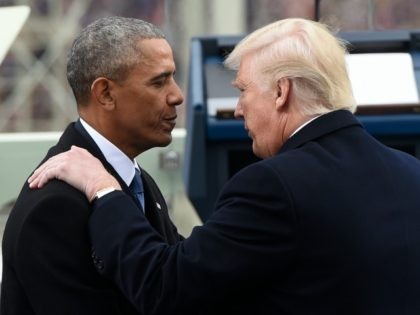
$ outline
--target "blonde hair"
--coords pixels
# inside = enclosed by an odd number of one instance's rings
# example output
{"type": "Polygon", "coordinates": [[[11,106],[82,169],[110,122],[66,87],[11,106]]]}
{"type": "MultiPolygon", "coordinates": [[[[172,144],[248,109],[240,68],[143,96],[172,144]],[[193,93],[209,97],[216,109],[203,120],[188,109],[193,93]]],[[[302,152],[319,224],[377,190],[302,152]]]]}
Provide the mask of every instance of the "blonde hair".
{"type": "Polygon", "coordinates": [[[347,72],[345,58],[346,51],[345,43],[334,36],[324,24],[299,18],[291,18],[275,22],[255,31],[239,42],[225,61],[225,66],[231,69],[238,70],[241,60],[245,55],[252,54],[251,71],[261,86],[267,87],[275,84],[281,78],[286,77],[292,80],[292,88],[301,112],[306,115],[312,115],[321,114],[340,109],[346,109],[354,113],[356,106],[347,72]]]}

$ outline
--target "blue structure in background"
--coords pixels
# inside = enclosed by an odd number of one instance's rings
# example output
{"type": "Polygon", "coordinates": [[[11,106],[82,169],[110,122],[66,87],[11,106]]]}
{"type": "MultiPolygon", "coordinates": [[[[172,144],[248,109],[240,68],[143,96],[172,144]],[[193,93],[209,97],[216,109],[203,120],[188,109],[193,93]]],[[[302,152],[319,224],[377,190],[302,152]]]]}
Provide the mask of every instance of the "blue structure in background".
{"type": "MultiPolygon", "coordinates": [[[[240,169],[258,159],[252,154],[251,143],[241,121],[227,118],[221,119],[215,115],[211,106],[214,101],[234,99],[239,95],[230,84],[236,74],[223,68],[223,60],[242,37],[204,37],[192,39],[190,57],[189,80],[187,104],[187,132],[185,153],[184,174],[187,195],[203,221],[207,219],[212,211],[219,192],[227,180],[240,169]]],[[[409,112],[399,113],[361,113],[357,115],[364,126],[372,135],[385,144],[400,149],[420,158],[420,114],[414,106],[409,112]]],[[[420,95],[420,31],[358,32],[340,33],[339,36],[351,43],[351,53],[366,53],[407,52],[412,55],[417,86],[420,95]]],[[[233,103],[232,108],[237,104],[233,103]]]]}

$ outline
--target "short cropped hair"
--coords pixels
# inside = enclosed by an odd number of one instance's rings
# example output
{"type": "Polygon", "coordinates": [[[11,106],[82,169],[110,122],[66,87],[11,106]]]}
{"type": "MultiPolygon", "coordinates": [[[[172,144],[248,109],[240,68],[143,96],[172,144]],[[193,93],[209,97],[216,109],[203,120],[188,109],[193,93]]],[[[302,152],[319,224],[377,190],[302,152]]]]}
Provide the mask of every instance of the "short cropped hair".
{"type": "Polygon", "coordinates": [[[131,68],[141,62],[139,40],[144,39],[165,38],[164,33],[154,25],[139,19],[120,17],[105,17],[97,20],[82,30],[80,34],[75,40],[69,53],[67,61],[67,78],[75,96],[78,105],[84,104],[87,100],[90,94],[90,88],[95,79],[99,77],[105,77],[117,81],[125,80],[131,68]]]}
{"type": "Polygon", "coordinates": [[[245,55],[251,54],[255,57],[251,60],[251,71],[255,82],[266,88],[277,82],[281,78],[286,77],[291,79],[293,92],[302,113],[308,115],[314,115],[326,113],[338,109],[346,109],[354,113],[356,106],[347,71],[345,59],[346,51],[345,42],[335,37],[325,24],[298,18],[291,18],[275,22],[255,31],[240,41],[225,61],[225,67],[238,71],[241,60],[245,55]]]}

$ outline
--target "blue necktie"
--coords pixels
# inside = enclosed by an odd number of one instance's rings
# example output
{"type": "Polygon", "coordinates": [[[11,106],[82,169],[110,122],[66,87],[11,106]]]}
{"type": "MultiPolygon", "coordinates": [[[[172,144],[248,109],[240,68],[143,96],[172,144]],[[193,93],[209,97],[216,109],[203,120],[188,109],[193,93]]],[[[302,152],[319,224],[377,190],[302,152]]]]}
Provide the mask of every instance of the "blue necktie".
{"type": "Polygon", "coordinates": [[[133,179],[129,187],[132,192],[136,198],[137,198],[141,205],[144,213],[144,193],[143,186],[141,178],[139,169],[135,168],[135,174],[133,179]]]}

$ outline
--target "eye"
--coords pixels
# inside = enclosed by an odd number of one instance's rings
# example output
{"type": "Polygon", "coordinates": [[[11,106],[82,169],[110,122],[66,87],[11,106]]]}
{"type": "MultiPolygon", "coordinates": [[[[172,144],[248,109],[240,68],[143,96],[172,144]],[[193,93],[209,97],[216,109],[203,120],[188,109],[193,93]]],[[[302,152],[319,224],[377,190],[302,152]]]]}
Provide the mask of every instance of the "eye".
{"type": "Polygon", "coordinates": [[[160,79],[152,82],[153,86],[157,87],[161,87],[164,86],[164,85],[166,81],[166,79],[160,79]]]}

